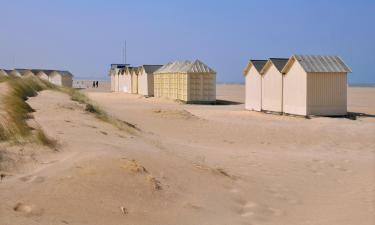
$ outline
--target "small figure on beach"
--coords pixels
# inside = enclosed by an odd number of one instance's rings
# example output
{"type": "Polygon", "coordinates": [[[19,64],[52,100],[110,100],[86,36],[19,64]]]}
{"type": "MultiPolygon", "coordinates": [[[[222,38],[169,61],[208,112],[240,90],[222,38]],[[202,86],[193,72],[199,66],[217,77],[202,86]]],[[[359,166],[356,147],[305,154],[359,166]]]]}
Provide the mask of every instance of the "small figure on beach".
{"type": "Polygon", "coordinates": [[[96,82],[96,88],[98,88],[98,86],[99,82],[97,80],[96,82]]]}
{"type": "Polygon", "coordinates": [[[92,89],[93,88],[95,88],[95,81],[93,81],[92,89]]]}

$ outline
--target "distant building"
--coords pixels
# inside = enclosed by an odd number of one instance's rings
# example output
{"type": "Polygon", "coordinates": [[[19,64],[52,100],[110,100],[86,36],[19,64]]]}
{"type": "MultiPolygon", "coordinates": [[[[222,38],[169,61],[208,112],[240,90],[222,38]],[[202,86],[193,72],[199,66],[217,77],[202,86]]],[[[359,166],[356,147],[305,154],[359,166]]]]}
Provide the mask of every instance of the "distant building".
{"type": "Polygon", "coordinates": [[[154,91],[155,97],[164,97],[181,100],[188,103],[209,102],[216,102],[216,72],[201,61],[196,60],[194,61],[177,61],[169,63],[154,72],[154,91]]]}
{"type": "Polygon", "coordinates": [[[267,62],[267,60],[250,60],[248,64],[244,70],[245,82],[245,108],[249,110],[260,111],[262,111],[262,76],[260,72],[264,66],[267,62]]]}
{"type": "Polygon", "coordinates": [[[288,114],[307,115],[347,115],[347,73],[351,72],[350,68],[337,56],[305,55],[293,55],[281,72],[284,73],[283,111],[288,114]]]}
{"type": "Polygon", "coordinates": [[[282,70],[285,65],[289,60],[286,58],[270,58],[264,66],[261,71],[262,77],[262,110],[266,111],[279,112],[283,112],[283,79],[282,70]]]}

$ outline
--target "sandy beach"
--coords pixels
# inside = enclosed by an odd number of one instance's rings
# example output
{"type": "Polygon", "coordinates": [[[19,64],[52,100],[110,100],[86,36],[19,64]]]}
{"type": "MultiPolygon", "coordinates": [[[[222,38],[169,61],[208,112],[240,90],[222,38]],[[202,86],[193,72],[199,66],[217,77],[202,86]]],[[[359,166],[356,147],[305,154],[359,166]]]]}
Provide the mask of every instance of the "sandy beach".
{"type": "Polygon", "coordinates": [[[111,93],[105,88],[83,90],[89,97],[111,115],[131,125],[128,130],[122,131],[112,125],[99,120],[84,110],[84,106],[70,100],[69,96],[59,92],[47,90],[27,101],[34,110],[34,119],[48,135],[58,141],[58,147],[54,149],[32,145],[19,146],[0,144],[0,151],[5,149],[13,154],[0,155],[0,172],[7,175],[0,182],[0,225],[23,224],[87,224],[196,225],[274,225],[371,225],[375,223],[375,88],[349,87],[348,92],[348,111],[362,115],[356,119],[319,117],[310,119],[253,112],[244,110],[244,85],[217,85],[217,97],[224,104],[218,105],[185,105],[171,100],[121,93],[111,93]]]}

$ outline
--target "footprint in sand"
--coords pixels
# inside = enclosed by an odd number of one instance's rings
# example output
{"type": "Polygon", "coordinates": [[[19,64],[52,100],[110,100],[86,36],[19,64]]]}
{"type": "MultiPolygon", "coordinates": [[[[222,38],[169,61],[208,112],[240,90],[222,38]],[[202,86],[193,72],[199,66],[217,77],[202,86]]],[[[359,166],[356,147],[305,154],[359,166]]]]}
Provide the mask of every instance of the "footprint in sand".
{"type": "Polygon", "coordinates": [[[18,213],[21,213],[27,215],[39,216],[43,214],[43,209],[37,208],[35,205],[22,203],[23,202],[18,202],[13,208],[14,211],[18,213]]]}

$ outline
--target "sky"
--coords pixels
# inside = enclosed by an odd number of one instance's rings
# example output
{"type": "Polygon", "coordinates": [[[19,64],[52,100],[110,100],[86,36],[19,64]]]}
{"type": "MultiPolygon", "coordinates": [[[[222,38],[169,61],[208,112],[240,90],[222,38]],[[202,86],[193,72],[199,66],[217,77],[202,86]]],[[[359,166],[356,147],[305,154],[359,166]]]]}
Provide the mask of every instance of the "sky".
{"type": "Polygon", "coordinates": [[[0,0],[0,68],[39,68],[69,70],[78,78],[108,79],[108,71],[111,63],[122,63],[122,50],[126,39],[127,46],[127,62],[135,66],[145,64],[164,64],[170,61],[200,59],[215,70],[218,82],[244,82],[242,72],[249,59],[266,59],[270,57],[289,57],[294,54],[339,55],[353,71],[349,76],[349,83],[375,83],[375,1],[371,0],[278,0],[265,0],[261,1],[249,0],[122,0],[0,0]]]}

